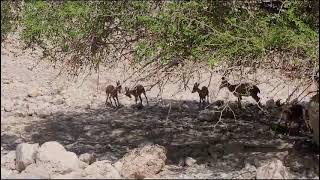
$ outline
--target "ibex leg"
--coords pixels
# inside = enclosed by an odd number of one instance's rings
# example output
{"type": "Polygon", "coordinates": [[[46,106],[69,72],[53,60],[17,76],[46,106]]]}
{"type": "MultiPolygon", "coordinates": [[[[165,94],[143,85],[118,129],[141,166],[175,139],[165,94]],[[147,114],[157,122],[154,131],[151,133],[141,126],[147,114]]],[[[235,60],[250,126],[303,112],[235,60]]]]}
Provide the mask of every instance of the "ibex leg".
{"type": "Polygon", "coordinates": [[[142,99],[140,94],[139,97],[139,98],[142,106],[142,99]]]}
{"type": "Polygon", "coordinates": [[[148,105],[149,105],[148,100],[148,99],[145,92],[143,93],[146,99],[148,105]]]}
{"type": "Polygon", "coordinates": [[[106,99],[105,104],[107,105],[108,100],[109,96],[109,95],[108,93],[106,99]]]}
{"type": "Polygon", "coordinates": [[[112,99],[110,95],[109,98],[109,99],[112,106],[113,106],[112,99]]]}
{"type": "Polygon", "coordinates": [[[118,101],[118,96],[116,96],[116,101],[117,99],[118,106],[120,106],[119,99],[118,101]]]}
{"type": "Polygon", "coordinates": [[[117,100],[117,97],[113,97],[113,99],[115,103],[115,105],[116,107],[120,105],[119,104],[117,100]]]}
{"type": "Polygon", "coordinates": [[[240,109],[241,107],[241,99],[242,99],[240,95],[238,98],[238,105],[240,109]]]}

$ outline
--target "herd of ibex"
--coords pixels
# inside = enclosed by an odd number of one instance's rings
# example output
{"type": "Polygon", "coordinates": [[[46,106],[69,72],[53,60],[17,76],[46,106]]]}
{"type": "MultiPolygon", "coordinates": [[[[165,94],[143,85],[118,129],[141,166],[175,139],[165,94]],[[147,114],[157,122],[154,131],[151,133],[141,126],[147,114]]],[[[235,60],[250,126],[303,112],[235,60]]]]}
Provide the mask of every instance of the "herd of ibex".
{"type": "MultiPolygon", "coordinates": [[[[222,81],[220,86],[219,89],[221,89],[225,87],[237,97],[239,106],[241,107],[241,104],[242,96],[251,96],[259,105],[260,103],[259,101],[260,99],[257,94],[261,92],[260,91],[259,88],[255,85],[248,83],[235,84],[231,84],[223,77],[222,76],[222,81]]],[[[109,98],[111,104],[112,106],[112,98],[115,102],[115,106],[119,106],[118,93],[121,93],[122,86],[121,86],[119,81],[116,82],[116,88],[112,85],[108,85],[106,88],[106,102],[107,104],[109,98]]],[[[145,97],[148,105],[148,98],[147,98],[145,89],[141,84],[137,84],[133,89],[129,89],[128,87],[125,87],[125,95],[130,98],[133,96],[135,97],[135,102],[137,105],[138,96],[142,105],[142,100],[141,95],[142,93],[145,97]]],[[[193,87],[192,92],[193,93],[198,92],[200,100],[199,103],[200,104],[204,103],[206,100],[209,104],[209,92],[208,87],[204,86],[200,89],[199,86],[200,84],[196,82],[193,87]]]]}
{"type": "MultiPolygon", "coordinates": [[[[222,77],[220,87],[219,85],[219,90],[223,88],[227,88],[231,92],[238,98],[238,105],[241,109],[241,101],[243,96],[250,96],[256,101],[259,106],[261,106],[260,101],[260,97],[258,97],[258,93],[260,93],[260,89],[256,85],[249,83],[231,84],[227,81],[225,77],[222,77]]],[[[285,107],[283,103],[282,105],[278,100],[275,104],[276,106],[281,108],[283,113],[286,124],[289,129],[289,134],[291,130],[291,124],[294,123],[298,124],[298,130],[305,122],[305,117],[306,112],[303,106],[298,104],[294,104],[285,107]]],[[[110,85],[106,86],[106,96],[107,94],[106,103],[107,103],[109,98],[112,106],[112,98],[115,102],[115,106],[119,106],[118,93],[121,93],[121,85],[119,81],[117,81],[116,86],[110,85]]],[[[133,96],[135,97],[135,103],[137,104],[138,97],[140,100],[141,105],[142,103],[141,94],[144,94],[148,105],[148,100],[145,89],[141,84],[137,84],[132,90],[125,86],[125,95],[130,98],[133,96]]],[[[200,100],[199,101],[199,106],[206,101],[209,103],[209,92],[208,87],[204,86],[200,89],[199,86],[200,84],[196,82],[193,87],[192,93],[198,92],[200,100]]],[[[318,83],[319,88],[319,76],[317,76],[316,83],[318,83]]]]}

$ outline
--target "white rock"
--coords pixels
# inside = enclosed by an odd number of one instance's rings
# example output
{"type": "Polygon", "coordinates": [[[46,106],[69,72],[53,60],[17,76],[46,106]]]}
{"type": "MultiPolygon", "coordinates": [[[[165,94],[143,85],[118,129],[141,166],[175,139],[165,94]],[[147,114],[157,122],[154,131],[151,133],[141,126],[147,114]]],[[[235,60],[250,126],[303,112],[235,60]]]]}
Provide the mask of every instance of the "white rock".
{"type": "Polygon", "coordinates": [[[187,157],[185,160],[185,164],[188,166],[192,166],[198,161],[196,160],[191,157],[187,157]]]}
{"type": "Polygon", "coordinates": [[[83,171],[78,170],[67,174],[53,174],[51,177],[51,179],[82,179],[83,177],[83,171]]]}
{"type": "Polygon", "coordinates": [[[23,170],[29,165],[36,162],[35,161],[36,154],[39,148],[39,144],[35,144],[21,143],[23,144],[19,144],[16,149],[16,169],[21,172],[23,170]]]}
{"type": "Polygon", "coordinates": [[[43,179],[43,178],[36,175],[31,174],[27,173],[24,173],[24,172],[20,174],[16,174],[10,175],[6,178],[11,179],[43,179]]]}
{"type": "Polygon", "coordinates": [[[91,164],[96,160],[96,159],[93,154],[85,153],[83,155],[82,153],[79,157],[79,161],[80,160],[90,165],[91,164]]]}
{"type": "Polygon", "coordinates": [[[107,179],[114,178],[118,179],[121,178],[120,174],[117,170],[110,162],[111,161],[104,160],[103,161],[99,161],[95,162],[87,167],[84,171],[86,179],[87,178],[102,178],[107,179]]]}
{"type": "Polygon", "coordinates": [[[28,93],[28,97],[35,97],[43,95],[42,94],[40,90],[36,88],[33,89],[29,91],[31,92],[28,93]]]}
{"type": "Polygon", "coordinates": [[[292,179],[292,175],[290,174],[288,170],[279,159],[274,159],[262,166],[257,169],[257,172],[256,179],[292,179]]]}
{"type": "Polygon", "coordinates": [[[65,103],[65,100],[61,98],[58,99],[57,99],[53,102],[51,103],[55,105],[60,105],[65,103]]]}
{"type": "Polygon", "coordinates": [[[238,179],[255,179],[256,175],[256,171],[257,171],[256,167],[248,163],[247,163],[243,169],[241,169],[236,177],[238,179]]]}
{"type": "Polygon", "coordinates": [[[188,166],[193,166],[196,162],[196,160],[190,157],[187,157],[185,160],[185,164],[188,166]]]}
{"type": "Polygon", "coordinates": [[[32,164],[28,166],[27,166],[25,170],[24,169],[23,173],[35,175],[35,176],[40,177],[44,179],[49,179],[50,177],[50,173],[51,173],[49,169],[47,169],[47,167],[40,165],[36,164],[32,164]]]}
{"type": "Polygon", "coordinates": [[[80,169],[80,162],[75,153],[71,152],[67,152],[63,146],[57,142],[53,141],[49,142],[47,142],[42,145],[38,151],[36,158],[36,163],[41,166],[43,166],[55,172],[67,173],[80,169]]]}
{"type": "Polygon", "coordinates": [[[166,156],[166,151],[164,147],[157,145],[147,145],[143,147],[135,149],[126,154],[124,157],[119,160],[120,162],[115,163],[118,170],[119,168],[120,172],[120,173],[123,177],[128,178],[140,178],[151,177],[160,172],[163,167],[165,166],[166,156]]]}
{"type": "Polygon", "coordinates": [[[1,167],[1,179],[7,179],[11,174],[12,176],[13,172],[12,170],[9,170],[5,168],[1,167]]]}
{"type": "Polygon", "coordinates": [[[7,154],[1,157],[1,167],[3,167],[9,170],[15,170],[16,166],[15,168],[16,152],[14,151],[9,151],[7,154]]]}

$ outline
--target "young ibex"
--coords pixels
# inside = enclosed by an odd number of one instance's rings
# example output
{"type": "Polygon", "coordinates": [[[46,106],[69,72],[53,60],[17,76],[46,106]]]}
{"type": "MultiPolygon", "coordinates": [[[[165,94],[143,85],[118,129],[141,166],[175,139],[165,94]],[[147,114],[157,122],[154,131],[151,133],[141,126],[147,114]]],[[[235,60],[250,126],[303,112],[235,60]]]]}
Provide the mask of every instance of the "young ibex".
{"type": "Polygon", "coordinates": [[[139,96],[139,98],[142,105],[142,101],[141,94],[144,94],[145,97],[148,105],[149,105],[147,95],[146,97],[146,93],[144,87],[141,85],[139,84],[136,86],[131,90],[127,87],[125,87],[125,95],[129,97],[130,99],[132,94],[135,98],[135,102],[137,105],[137,99],[139,96]]]}
{"type": "Polygon", "coordinates": [[[279,102],[279,104],[277,104],[277,106],[282,108],[283,118],[285,120],[285,124],[288,129],[288,133],[289,135],[292,131],[292,123],[294,123],[298,124],[298,126],[296,130],[299,131],[301,130],[301,126],[305,125],[308,129],[310,129],[308,121],[307,122],[308,116],[308,112],[306,108],[303,105],[299,104],[295,104],[285,105],[279,102]]]}
{"type": "Polygon", "coordinates": [[[250,96],[260,105],[261,105],[259,101],[261,99],[256,95],[261,92],[260,91],[258,87],[255,85],[249,83],[245,83],[235,84],[233,85],[228,82],[225,78],[226,77],[222,77],[222,81],[220,86],[219,89],[219,90],[225,87],[227,87],[229,91],[233,93],[238,99],[238,104],[240,108],[241,106],[242,95],[243,96],[250,96]]]}
{"type": "Polygon", "coordinates": [[[117,106],[121,105],[119,103],[118,97],[118,93],[121,93],[122,86],[120,85],[120,81],[117,81],[116,83],[116,87],[115,87],[112,85],[108,85],[106,88],[106,95],[107,95],[105,104],[107,104],[109,98],[110,100],[111,105],[113,105],[112,103],[112,99],[110,98],[113,98],[115,102],[116,107],[117,106]]]}
{"type": "Polygon", "coordinates": [[[196,82],[193,87],[192,93],[198,92],[199,96],[200,99],[199,104],[204,103],[207,96],[207,101],[209,104],[209,92],[207,87],[205,86],[203,86],[200,90],[199,87],[200,84],[196,82]]]}

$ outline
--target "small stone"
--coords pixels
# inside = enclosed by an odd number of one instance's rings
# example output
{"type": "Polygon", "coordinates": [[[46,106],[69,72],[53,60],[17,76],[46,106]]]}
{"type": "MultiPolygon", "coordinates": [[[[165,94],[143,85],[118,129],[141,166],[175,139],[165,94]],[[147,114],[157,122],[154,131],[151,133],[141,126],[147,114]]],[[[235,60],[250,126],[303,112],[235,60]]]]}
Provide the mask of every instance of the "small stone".
{"type": "Polygon", "coordinates": [[[40,96],[43,94],[39,91],[41,90],[36,89],[33,89],[28,93],[28,97],[35,97],[40,96]]]}
{"type": "Polygon", "coordinates": [[[95,162],[96,159],[94,155],[93,154],[85,153],[86,154],[82,154],[79,156],[79,160],[84,162],[90,165],[91,164],[94,162],[95,162]]]}
{"type": "Polygon", "coordinates": [[[188,166],[193,166],[196,162],[196,160],[190,157],[187,157],[185,160],[185,164],[188,166]]]}

